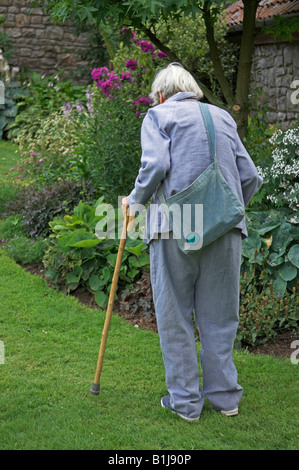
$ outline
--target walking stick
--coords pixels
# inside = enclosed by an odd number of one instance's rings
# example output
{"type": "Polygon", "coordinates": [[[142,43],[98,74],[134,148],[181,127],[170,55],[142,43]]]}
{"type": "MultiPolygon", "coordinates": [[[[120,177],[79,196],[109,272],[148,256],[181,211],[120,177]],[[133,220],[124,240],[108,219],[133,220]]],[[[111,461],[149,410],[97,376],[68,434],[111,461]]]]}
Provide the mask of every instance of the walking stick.
{"type": "Polygon", "coordinates": [[[95,377],[90,390],[90,394],[97,396],[100,392],[100,377],[102,369],[104,355],[112,312],[116,290],[118,282],[119,275],[121,267],[122,259],[127,237],[127,231],[130,223],[134,218],[134,216],[129,216],[126,211],[124,220],[120,242],[112,282],[108,303],[105,320],[100,347],[96,371],[95,377]]]}

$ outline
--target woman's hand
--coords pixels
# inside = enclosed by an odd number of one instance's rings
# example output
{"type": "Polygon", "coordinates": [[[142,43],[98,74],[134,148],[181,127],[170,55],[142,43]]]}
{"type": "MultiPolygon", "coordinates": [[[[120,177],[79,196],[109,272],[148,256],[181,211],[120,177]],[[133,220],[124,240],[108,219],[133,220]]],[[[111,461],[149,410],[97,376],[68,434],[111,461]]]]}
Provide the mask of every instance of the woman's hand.
{"type": "Polygon", "coordinates": [[[124,217],[126,216],[129,206],[129,196],[122,198],[122,210],[124,217]]]}

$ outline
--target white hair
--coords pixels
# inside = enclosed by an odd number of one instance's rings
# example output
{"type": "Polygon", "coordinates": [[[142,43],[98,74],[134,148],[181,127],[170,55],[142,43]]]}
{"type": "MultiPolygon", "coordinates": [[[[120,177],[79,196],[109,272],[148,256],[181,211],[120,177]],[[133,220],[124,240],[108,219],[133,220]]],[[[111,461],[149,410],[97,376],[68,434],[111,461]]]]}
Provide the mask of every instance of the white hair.
{"type": "Polygon", "coordinates": [[[167,99],[175,94],[179,92],[194,92],[199,99],[203,97],[203,93],[195,80],[191,74],[178,63],[171,63],[165,68],[159,71],[156,76],[152,85],[151,90],[149,96],[152,100],[152,105],[154,106],[160,103],[160,98],[159,93],[160,91],[164,99],[167,99]]]}

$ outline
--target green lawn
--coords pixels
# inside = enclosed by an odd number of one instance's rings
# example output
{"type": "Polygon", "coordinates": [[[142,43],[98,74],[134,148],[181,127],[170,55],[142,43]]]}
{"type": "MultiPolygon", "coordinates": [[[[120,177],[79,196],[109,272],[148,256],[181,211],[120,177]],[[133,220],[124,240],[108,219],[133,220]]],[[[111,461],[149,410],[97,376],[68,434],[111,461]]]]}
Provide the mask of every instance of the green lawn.
{"type": "Polygon", "coordinates": [[[163,367],[158,334],[136,328],[114,315],[110,327],[101,381],[101,393],[98,397],[90,396],[89,391],[94,377],[105,312],[90,309],[80,304],[77,300],[50,289],[40,277],[31,275],[16,264],[0,250],[0,339],[5,345],[5,361],[0,366],[0,448],[24,450],[53,449],[160,450],[210,450],[247,449],[251,450],[298,449],[298,367],[288,359],[276,359],[265,356],[255,356],[245,352],[235,352],[235,361],[239,371],[239,383],[245,388],[238,417],[228,418],[216,412],[206,403],[199,423],[188,423],[160,407],[160,398],[166,393],[163,367]]]}

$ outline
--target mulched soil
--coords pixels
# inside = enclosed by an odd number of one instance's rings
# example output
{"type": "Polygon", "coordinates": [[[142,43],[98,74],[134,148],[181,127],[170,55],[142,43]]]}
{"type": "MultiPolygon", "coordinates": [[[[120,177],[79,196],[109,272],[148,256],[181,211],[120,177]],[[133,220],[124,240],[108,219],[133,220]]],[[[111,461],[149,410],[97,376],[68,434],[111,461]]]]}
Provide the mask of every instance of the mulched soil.
{"type": "MultiPolygon", "coordinates": [[[[273,340],[268,341],[266,344],[255,346],[248,346],[246,347],[250,353],[261,355],[269,355],[274,357],[289,358],[294,351],[291,347],[292,342],[299,339],[299,333],[288,330],[283,330],[277,333],[277,337],[273,340]]],[[[157,327],[154,312],[149,316],[146,316],[141,313],[133,314],[123,309],[120,302],[116,301],[113,309],[114,313],[122,317],[127,321],[140,328],[157,332],[157,327]]],[[[92,294],[84,290],[79,288],[71,294],[83,304],[91,308],[99,308],[94,299],[92,294]]],[[[31,273],[43,277],[46,281],[45,274],[45,269],[42,263],[35,264],[30,264],[22,266],[25,269],[31,273]]]]}

